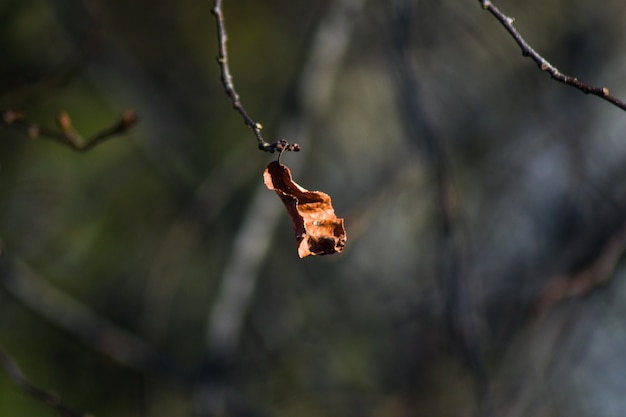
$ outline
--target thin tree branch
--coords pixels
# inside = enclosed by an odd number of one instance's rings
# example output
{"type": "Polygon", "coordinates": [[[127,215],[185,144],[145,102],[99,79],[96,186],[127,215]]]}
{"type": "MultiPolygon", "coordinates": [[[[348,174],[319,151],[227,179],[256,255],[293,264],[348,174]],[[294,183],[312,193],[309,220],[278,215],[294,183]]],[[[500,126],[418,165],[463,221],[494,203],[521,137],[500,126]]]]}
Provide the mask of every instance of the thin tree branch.
{"type": "Polygon", "coordinates": [[[626,111],[626,103],[610,94],[608,87],[597,87],[581,82],[578,78],[570,76],[564,74],[538,53],[530,46],[513,25],[514,19],[504,14],[489,0],[478,0],[482,7],[490,12],[504,27],[510,34],[521,49],[523,56],[531,58],[539,67],[543,71],[549,73],[552,78],[564,84],[572,86],[587,94],[592,94],[608,102],[625,111],[626,111]]]}
{"type": "Polygon", "coordinates": [[[0,364],[4,369],[11,380],[19,389],[33,398],[52,408],[58,412],[61,417],[87,417],[87,414],[77,411],[64,404],[59,396],[35,385],[26,377],[13,357],[0,345],[0,364]]]}
{"type": "Polygon", "coordinates": [[[2,116],[0,122],[8,126],[12,126],[25,132],[32,138],[42,138],[49,139],[69,147],[78,152],[86,152],[92,149],[96,146],[113,137],[121,135],[128,134],[137,123],[139,119],[136,113],[132,110],[126,110],[112,126],[103,129],[85,140],[73,127],[71,120],[67,112],[63,111],[58,114],[57,119],[58,129],[42,126],[35,122],[26,119],[22,113],[10,109],[2,111],[2,116]]]}
{"type": "Polygon", "coordinates": [[[564,253],[563,260],[565,271],[552,276],[540,295],[537,301],[531,310],[531,318],[536,319],[541,318],[558,303],[565,299],[584,296],[600,285],[609,281],[626,249],[626,221],[622,214],[616,219],[607,216],[607,225],[602,225],[595,223],[591,232],[581,234],[579,239],[572,241],[570,250],[564,253]]]}
{"type": "Polygon", "coordinates": [[[215,17],[217,25],[218,51],[217,61],[221,72],[221,80],[227,95],[231,102],[233,107],[242,117],[244,122],[253,132],[257,140],[259,149],[270,153],[288,151],[299,151],[301,147],[297,144],[289,144],[285,139],[272,143],[266,142],[261,133],[262,125],[254,120],[249,114],[241,102],[238,93],[236,92],[228,61],[228,53],[226,44],[227,40],[227,36],[223,14],[222,5],[222,0],[215,0],[214,6],[212,12],[215,17]]]}

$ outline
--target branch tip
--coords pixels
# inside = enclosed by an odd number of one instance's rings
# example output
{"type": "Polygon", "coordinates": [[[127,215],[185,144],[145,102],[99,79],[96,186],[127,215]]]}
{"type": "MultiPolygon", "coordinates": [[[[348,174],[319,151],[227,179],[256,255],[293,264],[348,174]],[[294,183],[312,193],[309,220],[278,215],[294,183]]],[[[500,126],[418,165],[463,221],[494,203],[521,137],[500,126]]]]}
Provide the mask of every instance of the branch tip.
{"type": "Polygon", "coordinates": [[[139,121],[139,117],[135,110],[129,109],[123,112],[118,124],[115,129],[116,132],[121,133],[127,133],[136,126],[139,121]]]}
{"type": "Polygon", "coordinates": [[[215,0],[214,6],[211,12],[215,17],[217,29],[218,51],[216,60],[220,68],[220,78],[225,92],[234,110],[238,112],[242,118],[245,125],[251,128],[257,140],[257,145],[258,149],[266,152],[273,153],[277,151],[300,151],[300,146],[296,144],[288,144],[288,142],[283,140],[273,143],[266,142],[261,133],[263,126],[251,117],[241,102],[234,85],[228,62],[228,52],[226,44],[227,36],[223,14],[221,0],[215,0]]]}
{"type": "Polygon", "coordinates": [[[126,110],[114,124],[101,130],[87,139],[84,139],[73,127],[70,115],[65,110],[61,110],[56,117],[56,129],[43,126],[35,122],[30,121],[24,118],[23,114],[12,109],[2,110],[2,117],[1,122],[9,126],[12,126],[22,131],[31,139],[44,138],[52,140],[69,147],[78,152],[85,152],[90,150],[99,144],[115,136],[121,135],[129,133],[139,120],[137,113],[133,110],[126,110]]]}
{"type": "Polygon", "coordinates": [[[552,78],[562,83],[573,87],[587,94],[591,94],[599,97],[619,108],[626,111],[626,102],[623,101],[609,94],[609,90],[605,87],[599,88],[582,82],[575,77],[568,76],[562,73],[555,67],[533,49],[513,25],[514,19],[504,14],[489,0],[479,0],[483,9],[488,10],[501,24],[510,34],[521,49],[523,57],[529,57],[538,64],[541,70],[549,72],[552,78]]]}
{"type": "Polygon", "coordinates": [[[281,153],[286,151],[297,152],[301,151],[301,147],[298,143],[290,144],[286,139],[282,139],[278,141],[273,143],[263,142],[258,144],[258,148],[266,152],[272,153],[279,152],[281,153]]]}
{"type": "Polygon", "coordinates": [[[70,131],[72,128],[72,124],[71,119],[68,113],[64,110],[63,110],[58,113],[57,118],[57,123],[59,127],[62,131],[66,133],[70,131]]]}

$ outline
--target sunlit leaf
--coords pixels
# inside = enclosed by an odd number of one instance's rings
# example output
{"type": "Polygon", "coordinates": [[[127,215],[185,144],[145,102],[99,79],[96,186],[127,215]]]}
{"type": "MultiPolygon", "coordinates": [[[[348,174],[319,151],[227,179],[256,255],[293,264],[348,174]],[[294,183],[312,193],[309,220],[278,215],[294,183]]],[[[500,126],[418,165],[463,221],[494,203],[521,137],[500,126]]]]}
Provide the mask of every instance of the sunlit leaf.
{"type": "Polygon", "coordinates": [[[298,247],[298,254],[300,258],[312,255],[323,255],[341,252],[345,246],[346,234],[344,227],[344,219],[336,217],[330,198],[327,194],[317,191],[308,191],[293,181],[290,171],[286,166],[274,161],[269,164],[264,173],[264,181],[267,188],[276,192],[287,209],[292,221],[298,247]]]}

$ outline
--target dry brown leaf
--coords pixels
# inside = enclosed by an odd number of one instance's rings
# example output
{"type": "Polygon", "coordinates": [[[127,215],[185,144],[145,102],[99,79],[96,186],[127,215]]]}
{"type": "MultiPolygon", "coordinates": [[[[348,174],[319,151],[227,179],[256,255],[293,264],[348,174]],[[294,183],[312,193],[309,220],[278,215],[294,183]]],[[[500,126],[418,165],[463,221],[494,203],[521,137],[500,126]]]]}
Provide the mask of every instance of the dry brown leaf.
{"type": "Polygon", "coordinates": [[[300,258],[312,255],[323,255],[341,252],[345,246],[346,236],[344,225],[344,219],[336,217],[330,198],[327,194],[317,191],[308,191],[293,181],[290,171],[286,166],[274,161],[269,164],[264,173],[264,181],[267,188],[276,192],[287,209],[292,221],[298,246],[298,254],[300,258]]]}

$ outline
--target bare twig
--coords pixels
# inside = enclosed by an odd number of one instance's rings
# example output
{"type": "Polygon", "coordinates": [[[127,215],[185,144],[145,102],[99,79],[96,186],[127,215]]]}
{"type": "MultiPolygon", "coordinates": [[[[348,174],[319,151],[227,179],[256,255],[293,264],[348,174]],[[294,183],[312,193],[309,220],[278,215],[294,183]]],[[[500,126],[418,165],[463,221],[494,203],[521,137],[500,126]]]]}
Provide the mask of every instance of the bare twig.
{"type": "Polygon", "coordinates": [[[57,411],[61,417],[87,417],[88,415],[84,413],[76,411],[63,403],[59,396],[35,385],[26,377],[13,357],[0,345],[0,364],[4,369],[11,380],[20,390],[57,411]]]}
{"type": "Polygon", "coordinates": [[[523,56],[529,57],[538,65],[541,70],[549,73],[552,78],[564,84],[572,86],[587,94],[591,94],[597,96],[623,110],[626,111],[626,103],[610,94],[608,87],[595,87],[582,82],[577,78],[563,74],[554,66],[532,48],[521,35],[513,25],[514,19],[504,14],[489,0],[478,0],[484,9],[488,10],[504,27],[514,39],[516,43],[520,46],[523,56]]]}
{"type": "Polygon", "coordinates": [[[221,73],[221,80],[226,93],[230,100],[234,108],[242,117],[244,122],[253,132],[257,140],[259,149],[270,153],[288,151],[299,151],[301,147],[297,144],[289,144],[285,139],[272,143],[266,142],[261,133],[262,125],[254,120],[249,114],[241,102],[238,94],[235,89],[228,62],[227,37],[222,8],[222,0],[215,0],[214,6],[212,12],[215,17],[217,25],[218,49],[218,54],[217,61],[219,65],[221,73]]]}
{"type": "Polygon", "coordinates": [[[42,126],[37,123],[27,120],[22,113],[9,109],[2,111],[1,123],[17,128],[26,132],[31,138],[46,138],[67,146],[78,152],[86,152],[112,137],[129,133],[137,123],[139,119],[136,113],[132,110],[125,111],[118,120],[113,125],[98,132],[89,138],[85,139],[73,128],[71,120],[67,112],[63,111],[58,114],[57,119],[58,129],[42,126]]]}

